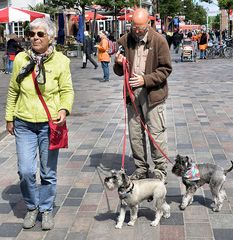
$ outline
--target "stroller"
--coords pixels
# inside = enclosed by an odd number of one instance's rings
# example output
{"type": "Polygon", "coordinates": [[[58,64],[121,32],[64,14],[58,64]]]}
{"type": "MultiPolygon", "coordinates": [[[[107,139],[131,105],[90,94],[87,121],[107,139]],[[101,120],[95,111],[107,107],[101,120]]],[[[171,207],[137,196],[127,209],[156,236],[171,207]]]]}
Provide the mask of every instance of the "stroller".
{"type": "Polygon", "coordinates": [[[196,62],[196,55],[195,46],[193,42],[190,38],[186,38],[188,39],[184,39],[181,47],[181,62],[187,61],[196,62]]]}

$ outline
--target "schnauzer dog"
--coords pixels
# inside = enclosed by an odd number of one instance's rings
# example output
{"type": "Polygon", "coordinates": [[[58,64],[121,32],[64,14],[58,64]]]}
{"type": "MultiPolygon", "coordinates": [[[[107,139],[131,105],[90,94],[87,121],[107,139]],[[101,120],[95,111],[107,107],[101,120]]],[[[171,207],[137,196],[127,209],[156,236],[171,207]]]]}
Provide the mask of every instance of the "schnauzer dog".
{"type": "Polygon", "coordinates": [[[131,214],[130,220],[128,223],[129,226],[134,226],[135,222],[137,218],[139,203],[147,199],[154,199],[155,207],[156,212],[154,221],[151,222],[151,226],[157,226],[162,216],[166,218],[170,218],[170,206],[167,204],[165,199],[166,195],[166,188],[163,179],[163,174],[161,173],[160,179],[148,179],[134,180],[130,180],[129,176],[126,175],[124,170],[116,171],[112,169],[110,177],[106,177],[104,182],[107,189],[112,190],[118,188],[118,193],[120,200],[121,205],[120,212],[117,223],[115,228],[122,228],[123,223],[125,219],[126,209],[128,205],[132,213],[131,214]]]}
{"type": "Polygon", "coordinates": [[[232,165],[229,169],[225,170],[221,167],[217,165],[213,164],[197,164],[193,163],[191,159],[187,156],[183,156],[177,155],[175,160],[175,164],[172,169],[172,173],[182,178],[182,182],[186,187],[186,192],[183,197],[182,202],[179,209],[183,210],[189,205],[193,202],[193,197],[197,189],[205,184],[209,184],[210,188],[215,204],[213,211],[217,212],[221,210],[223,203],[224,199],[226,198],[226,194],[223,188],[224,183],[226,178],[226,174],[233,169],[233,162],[231,161],[232,165]]]}

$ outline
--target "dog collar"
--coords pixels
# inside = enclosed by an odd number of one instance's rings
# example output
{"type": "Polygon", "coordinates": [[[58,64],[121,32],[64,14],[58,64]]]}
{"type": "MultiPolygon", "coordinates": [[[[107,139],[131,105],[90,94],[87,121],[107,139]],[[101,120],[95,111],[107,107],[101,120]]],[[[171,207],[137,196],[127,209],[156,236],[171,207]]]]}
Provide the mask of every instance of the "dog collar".
{"type": "Polygon", "coordinates": [[[118,188],[118,192],[120,199],[124,199],[128,197],[126,196],[131,193],[132,193],[134,187],[134,183],[132,183],[132,185],[129,190],[128,190],[123,187],[118,188]],[[123,191],[124,190],[126,191],[123,191]]]}
{"type": "Polygon", "coordinates": [[[184,179],[186,180],[193,181],[200,180],[200,173],[196,163],[192,163],[190,168],[188,169],[187,170],[183,176],[184,179]]]}

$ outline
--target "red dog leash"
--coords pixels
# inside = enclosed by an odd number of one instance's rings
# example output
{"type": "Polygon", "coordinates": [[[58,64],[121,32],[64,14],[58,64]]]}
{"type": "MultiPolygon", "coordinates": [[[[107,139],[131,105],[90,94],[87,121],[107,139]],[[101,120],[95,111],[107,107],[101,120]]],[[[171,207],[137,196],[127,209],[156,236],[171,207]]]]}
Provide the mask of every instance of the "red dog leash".
{"type": "Polygon", "coordinates": [[[125,124],[124,133],[123,147],[122,160],[122,169],[124,169],[125,160],[126,144],[126,92],[128,92],[132,103],[135,111],[140,120],[141,123],[143,127],[147,133],[155,148],[157,148],[164,157],[172,164],[174,164],[173,163],[163,151],[160,147],[155,141],[141,117],[135,104],[135,99],[134,92],[133,92],[129,83],[129,66],[128,62],[126,58],[123,58],[123,62],[124,80],[124,86],[123,90],[124,104],[124,113],[125,115],[124,120],[125,124]]]}

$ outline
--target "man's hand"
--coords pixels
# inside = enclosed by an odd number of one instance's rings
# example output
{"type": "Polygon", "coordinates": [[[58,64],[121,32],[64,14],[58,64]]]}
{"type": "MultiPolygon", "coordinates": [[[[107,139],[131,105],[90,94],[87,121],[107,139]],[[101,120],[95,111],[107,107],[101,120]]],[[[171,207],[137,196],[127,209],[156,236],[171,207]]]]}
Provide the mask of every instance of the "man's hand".
{"type": "Polygon", "coordinates": [[[58,118],[58,120],[53,123],[57,124],[60,125],[60,126],[64,124],[66,120],[66,110],[63,109],[59,111],[58,114],[57,120],[58,118]]]}
{"type": "Polygon", "coordinates": [[[6,130],[12,135],[14,135],[14,128],[13,121],[7,121],[6,126],[6,130]]]}
{"type": "Polygon", "coordinates": [[[115,63],[119,63],[117,64],[122,65],[123,63],[123,61],[124,55],[120,54],[120,52],[118,51],[115,56],[115,63]]]}
{"type": "Polygon", "coordinates": [[[129,79],[129,83],[131,87],[140,87],[144,85],[145,83],[143,76],[137,74],[133,74],[134,76],[129,79]]]}

